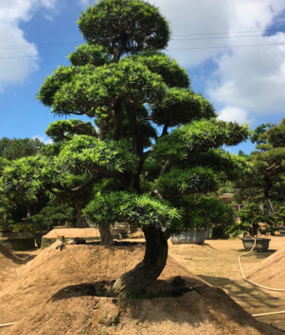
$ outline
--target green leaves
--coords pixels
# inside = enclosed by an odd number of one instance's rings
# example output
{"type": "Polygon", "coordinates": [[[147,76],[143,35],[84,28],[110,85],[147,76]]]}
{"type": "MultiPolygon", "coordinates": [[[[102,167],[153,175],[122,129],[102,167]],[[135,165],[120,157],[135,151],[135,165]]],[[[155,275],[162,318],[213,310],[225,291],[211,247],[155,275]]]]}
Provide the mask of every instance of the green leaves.
{"type": "Polygon", "coordinates": [[[157,8],[143,1],[137,0],[100,0],[93,6],[89,6],[86,11],[82,13],[78,23],[81,31],[85,39],[91,44],[99,44],[109,49],[109,52],[114,55],[114,59],[118,60],[120,56],[130,52],[135,53],[147,48],[161,49],[167,46],[170,34],[170,32],[167,21],[160,14],[157,8]]]}
{"type": "Polygon", "coordinates": [[[163,157],[175,161],[181,161],[189,158],[194,155],[205,152],[211,149],[219,147],[223,145],[235,145],[246,139],[248,135],[248,130],[246,126],[240,126],[236,123],[232,123],[210,119],[211,120],[202,119],[180,127],[174,130],[168,135],[160,139],[154,147],[154,155],[157,157],[163,157]]]}
{"type": "Polygon", "coordinates": [[[255,148],[259,151],[253,151],[248,158],[251,171],[241,180],[237,183],[237,187],[241,189],[239,197],[249,198],[255,201],[262,201],[270,199],[280,201],[284,201],[285,197],[283,190],[284,186],[285,160],[285,119],[283,119],[279,125],[263,124],[256,128],[253,138],[258,144],[255,148]]]}
{"type": "Polygon", "coordinates": [[[115,176],[117,173],[121,173],[124,171],[132,171],[135,167],[136,159],[134,155],[129,152],[128,147],[125,142],[105,141],[100,141],[96,138],[82,134],[81,136],[75,137],[64,146],[57,159],[59,165],[64,166],[71,171],[79,173],[81,175],[85,173],[98,178],[109,177],[115,176]]]}
{"type": "Polygon", "coordinates": [[[37,198],[37,194],[42,186],[42,182],[38,179],[35,176],[38,169],[42,168],[42,165],[39,156],[32,156],[15,160],[5,167],[2,173],[1,182],[1,193],[11,201],[14,202],[20,201],[24,202],[35,201],[37,198]]]}
{"type": "Polygon", "coordinates": [[[212,118],[215,116],[214,109],[206,99],[199,95],[195,94],[190,90],[183,89],[179,88],[172,88],[166,92],[165,96],[161,100],[157,100],[152,106],[152,113],[153,119],[157,124],[162,125],[166,123],[171,127],[190,122],[197,119],[206,118],[212,118]]]}
{"type": "Polygon", "coordinates": [[[91,64],[95,66],[100,66],[111,62],[111,57],[107,49],[102,46],[98,45],[83,44],[79,46],[78,46],[76,50],[70,54],[68,58],[73,66],[84,66],[88,64],[91,64]]]}
{"type": "Polygon", "coordinates": [[[79,68],[71,67],[67,69],[62,67],[57,70],[50,76],[46,79],[39,92],[38,97],[44,104],[52,107],[54,112],[60,114],[70,114],[71,112],[77,114],[86,114],[89,116],[95,116],[98,112],[100,116],[104,110],[110,117],[115,102],[119,99],[139,105],[146,103],[151,104],[164,94],[166,87],[160,76],[152,72],[144,65],[138,62],[133,62],[127,58],[118,63],[114,63],[107,66],[101,66],[96,68],[91,65],[86,65],[79,68]]]}
{"type": "Polygon", "coordinates": [[[252,237],[257,234],[257,231],[259,222],[265,222],[265,217],[262,210],[259,208],[258,204],[252,203],[250,203],[245,206],[243,210],[238,211],[239,222],[238,222],[234,225],[233,226],[231,231],[229,232],[235,232],[235,231],[239,232],[243,230],[244,230],[250,233],[252,237]]]}
{"type": "Polygon", "coordinates": [[[56,121],[50,124],[46,131],[46,133],[54,142],[58,142],[65,141],[72,139],[74,135],[78,135],[82,134],[89,135],[95,135],[96,133],[95,129],[94,128],[91,124],[90,122],[84,122],[80,120],[76,119],[72,119],[70,120],[64,120],[56,121]]]}
{"type": "Polygon", "coordinates": [[[233,224],[235,216],[232,208],[227,204],[218,198],[198,197],[191,197],[182,197],[180,200],[180,204],[183,209],[182,215],[184,228],[200,228],[211,227],[214,225],[219,225],[228,226],[233,224]]]}
{"type": "Polygon", "coordinates": [[[168,87],[172,87],[189,88],[190,84],[190,79],[185,69],[179,66],[179,65],[175,60],[164,54],[152,51],[144,52],[138,55],[133,55],[128,58],[132,59],[136,62],[139,62],[147,66],[149,70],[160,75],[165,83],[168,87]]]}
{"type": "Polygon", "coordinates": [[[167,173],[159,177],[157,183],[157,188],[159,192],[168,199],[179,196],[193,194],[204,194],[210,192],[216,191],[218,187],[218,174],[213,172],[210,168],[200,167],[193,167],[195,168],[183,169],[173,168],[167,173]]]}
{"type": "Polygon", "coordinates": [[[171,206],[170,204],[163,200],[151,197],[145,194],[143,195],[137,195],[133,193],[121,192],[111,192],[113,193],[100,194],[89,203],[83,211],[88,220],[98,224],[112,224],[116,221],[120,222],[124,221],[142,226],[147,225],[153,225],[159,229],[165,228],[169,228],[176,224],[180,217],[179,211],[171,206]]]}

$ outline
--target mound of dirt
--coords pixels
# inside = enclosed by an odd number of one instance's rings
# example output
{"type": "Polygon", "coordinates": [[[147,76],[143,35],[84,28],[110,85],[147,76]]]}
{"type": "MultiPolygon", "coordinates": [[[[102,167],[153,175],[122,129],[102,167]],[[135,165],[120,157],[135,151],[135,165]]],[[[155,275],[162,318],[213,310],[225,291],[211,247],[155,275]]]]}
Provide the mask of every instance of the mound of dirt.
{"type": "Polygon", "coordinates": [[[0,270],[0,284],[4,284],[2,283],[9,277],[8,273],[4,272],[5,271],[0,270]]]}
{"type": "Polygon", "coordinates": [[[213,254],[220,254],[220,251],[217,250],[210,245],[206,243],[202,244],[203,245],[193,244],[179,244],[173,245],[170,241],[170,246],[171,246],[170,250],[173,255],[183,255],[187,254],[189,258],[190,257],[191,257],[199,255],[199,257],[203,258],[211,256],[211,258],[213,254]]]}
{"type": "Polygon", "coordinates": [[[285,246],[268,257],[258,263],[250,269],[247,273],[247,278],[256,283],[265,286],[272,288],[285,289],[285,246]]]}
{"type": "Polygon", "coordinates": [[[0,258],[1,270],[7,271],[9,269],[15,267],[20,264],[23,264],[23,262],[18,258],[11,253],[9,249],[8,249],[0,243],[0,258]]]}
{"type": "Polygon", "coordinates": [[[119,243],[115,246],[107,247],[96,245],[68,245],[61,251],[59,244],[46,249],[31,261],[20,268],[16,280],[6,284],[0,292],[0,310],[5,311],[1,316],[1,323],[17,322],[14,326],[0,330],[0,333],[12,335],[17,334],[55,335],[66,334],[122,334],[126,335],[135,334],[203,334],[276,335],[285,333],[255,320],[220,289],[211,287],[204,281],[185,269],[170,257],[163,272],[157,281],[149,288],[146,296],[151,299],[108,298],[93,295],[96,290],[103,283],[108,284],[133,267],[142,260],[144,253],[144,243],[119,243]],[[174,281],[180,278],[178,285],[174,287],[174,281]]]}
{"type": "Polygon", "coordinates": [[[95,228],[55,228],[48,233],[49,234],[44,235],[44,238],[50,239],[53,238],[58,238],[63,236],[66,238],[72,238],[81,237],[86,239],[89,238],[100,238],[100,236],[99,229],[95,228]]]}
{"type": "Polygon", "coordinates": [[[284,333],[256,321],[242,309],[238,306],[220,289],[207,287],[203,287],[200,291],[194,290],[180,297],[174,298],[143,299],[137,300],[120,298],[118,299],[86,296],[50,301],[44,305],[32,316],[25,318],[15,325],[5,334],[13,335],[17,334],[26,335],[33,334],[42,335],[69,334],[88,334],[92,335],[99,334],[141,335],[155,334],[174,335],[172,334],[190,335],[212,334],[219,335],[280,335],[284,333]]]}

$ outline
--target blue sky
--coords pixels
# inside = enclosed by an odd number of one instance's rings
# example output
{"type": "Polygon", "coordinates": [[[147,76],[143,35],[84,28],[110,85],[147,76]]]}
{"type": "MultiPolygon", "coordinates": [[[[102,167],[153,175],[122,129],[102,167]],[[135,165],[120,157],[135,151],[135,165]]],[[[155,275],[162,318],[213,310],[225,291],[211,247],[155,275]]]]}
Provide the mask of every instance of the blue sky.
{"type": "MultiPolygon", "coordinates": [[[[193,90],[204,94],[214,105],[220,119],[247,123],[254,128],[260,124],[268,122],[279,123],[285,116],[285,5],[284,0],[161,0],[148,0],[160,8],[162,14],[169,20],[172,32],[172,39],[169,44],[167,52],[189,71],[193,90]]],[[[60,65],[68,64],[67,55],[77,47],[83,40],[76,23],[82,11],[94,1],[82,0],[0,0],[0,137],[17,138],[33,137],[37,136],[46,141],[45,130],[50,123],[58,119],[35,98],[37,92],[45,77],[60,65]]],[[[236,153],[239,148],[249,153],[254,147],[245,143],[232,151],[236,153]]]]}

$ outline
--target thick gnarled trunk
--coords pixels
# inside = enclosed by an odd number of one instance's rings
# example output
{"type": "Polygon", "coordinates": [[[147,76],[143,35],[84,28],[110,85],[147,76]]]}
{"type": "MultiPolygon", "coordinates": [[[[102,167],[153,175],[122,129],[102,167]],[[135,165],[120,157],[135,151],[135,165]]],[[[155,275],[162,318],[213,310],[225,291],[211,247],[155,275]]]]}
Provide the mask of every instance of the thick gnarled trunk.
{"type": "Polygon", "coordinates": [[[134,268],[117,279],[113,286],[111,293],[118,296],[128,295],[131,296],[136,296],[143,291],[157,279],[163,270],[166,264],[168,252],[167,236],[159,229],[153,226],[146,226],[143,230],[145,235],[146,243],[146,247],[144,259],[134,268]]]}
{"type": "Polygon", "coordinates": [[[110,225],[104,224],[100,224],[99,227],[99,231],[101,239],[101,244],[104,245],[111,245],[113,241],[113,238],[111,232],[110,225]]]}

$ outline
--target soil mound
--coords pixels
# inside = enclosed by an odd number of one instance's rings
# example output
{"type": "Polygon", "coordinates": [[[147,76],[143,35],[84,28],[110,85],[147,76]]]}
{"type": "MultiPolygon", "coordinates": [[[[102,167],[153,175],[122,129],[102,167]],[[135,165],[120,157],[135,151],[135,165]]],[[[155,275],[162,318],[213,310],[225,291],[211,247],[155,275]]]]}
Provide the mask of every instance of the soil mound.
{"type": "Polygon", "coordinates": [[[100,238],[100,236],[99,229],[95,228],[55,228],[45,235],[44,234],[44,238],[48,238],[49,239],[53,238],[58,238],[63,236],[66,238],[72,238],[81,237],[86,239],[89,238],[100,238]]]}
{"type": "Polygon", "coordinates": [[[0,258],[1,270],[5,270],[4,271],[12,267],[14,267],[20,264],[23,264],[23,262],[18,258],[11,253],[9,249],[8,249],[0,243],[0,258]]]}
{"type": "Polygon", "coordinates": [[[5,272],[1,270],[0,271],[0,285],[4,282],[7,277],[9,277],[9,275],[5,272]]]}
{"type": "Polygon", "coordinates": [[[50,301],[44,305],[32,316],[25,318],[11,328],[5,334],[13,335],[18,334],[24,335],[35,334],[39,335],[78,334],[88,334],[93,335],[97,334],[144,335],[152,334],[165,335],[171,335],[176,334],[187,335],[191,334],[196,335],[206,334],[225,335],[280,335],[284,333],[267,325],[259,323],[232,301],[222,290],[217,288],[203,287],[200,291],[194,290],[180,297],[174,298],[141,299],[137,300],[123,298],[119,299],[86,296],[50,301]]]}
{"type": "Polygon", "coordinates": [[[0,310],[5,311],[1,316],[1,323],[17,322],[14,326],[0,329],[0,333],[12,335],[17,334],[55,335],[66,334],[122,334],[126,335],[135,334],[182,334],[198,334],[281,335],[283,332],[255,320],[220,289],[211,287],[204,281],[185,269],[170,257],[162,274],[141,299],[109,298],[94,295],[94,290],[101,286],[107,285],[141,261],[144,255],[144,243],[119,243],[115,246],[107,247],[96,245],[67,245],[61,251],[61,245],[57,244],[43,251],[18,271],[18,278],[11,283],[7,283],[0,292],[0,310]]]}
{"type": "Polygon", "coordinates": [[[272,288],[285,289],[285,247],[283,247],[265,259],[261,261],[251,268],[247,273],[247,278],[256,283],[265,286],[272,288]]]}

